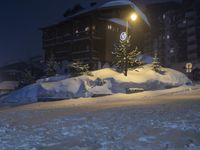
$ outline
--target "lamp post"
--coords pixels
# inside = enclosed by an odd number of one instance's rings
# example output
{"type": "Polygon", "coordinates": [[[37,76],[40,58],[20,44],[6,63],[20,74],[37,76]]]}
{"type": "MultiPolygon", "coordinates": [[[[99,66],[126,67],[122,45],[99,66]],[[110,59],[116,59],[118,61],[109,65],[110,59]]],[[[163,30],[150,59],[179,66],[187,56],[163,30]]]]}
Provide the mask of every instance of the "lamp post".
{"type": "Polygon", "coordinates": [[[130,19],[133,23],[134,22],[137,20],[138,16],[136,13],[132,13],[129,18],[128,18],[126,22],[127,22],[126,28],[126,32],[128,36],[128,32],[129,22],[130,19]]]}
{"type": "MultiPolygon", "coordinates": [[[[129,25],[129,20],[133,21],[134,23],[136,21],[138,17],[136,13],[132,13],[126,20],[126,32],[122,32],[120,36],[120,38],[122,41],[127,43],[127,45],[130,41],[129,40],[129,35],[128,31],[129,25]]],[[[124,75],[127,76],[128,68],[128,47],[126,47],[125,58],[125,64],[124,75]]]]}

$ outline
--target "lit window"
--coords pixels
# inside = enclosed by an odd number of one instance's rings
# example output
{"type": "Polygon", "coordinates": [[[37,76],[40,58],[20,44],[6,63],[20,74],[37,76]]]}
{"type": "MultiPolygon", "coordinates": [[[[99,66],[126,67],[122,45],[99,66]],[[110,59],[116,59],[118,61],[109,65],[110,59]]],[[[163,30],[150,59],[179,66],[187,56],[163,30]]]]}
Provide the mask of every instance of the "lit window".
{"type": "Polygon", "coordinates": [[[170,51],[170,53],[174,53],[174,49],[172,48],[170,51]]]}
{"type": "Polygon", "coordinates": [[[112,29],[112,25],[108,25],[108,29],[111,30],[112,29]]]}
{"type": "Polygon", "coordinates": [[[80,32],[78,31],[77,29],[75,32],[76,34],[80,32]]]}
{"type": "Polygon", "coordinates": [[[86,26],[85,31],[89,31],[90,29],[91,28],[87,27],[86,26]]]}
{"type": "Polygon", "coordinates": [[[188,22],[185,20],[184,19],[183,24],[186,24],[188,22]]]}
{"type": "Polygon", "coordinates": [[[163,20],[167,17],[165,16],[167,15],[163,14],[163,20]]]}
{"type": "Polygon", "coordinates": [[[92,29],[95,30],[96,28],[96,26],[92,26],[92,29]]]}
{"type": "Polygon", "coordinates": [[[170,37],[171,36],[167,35],[167,39],[170,39],[170,37]]]}

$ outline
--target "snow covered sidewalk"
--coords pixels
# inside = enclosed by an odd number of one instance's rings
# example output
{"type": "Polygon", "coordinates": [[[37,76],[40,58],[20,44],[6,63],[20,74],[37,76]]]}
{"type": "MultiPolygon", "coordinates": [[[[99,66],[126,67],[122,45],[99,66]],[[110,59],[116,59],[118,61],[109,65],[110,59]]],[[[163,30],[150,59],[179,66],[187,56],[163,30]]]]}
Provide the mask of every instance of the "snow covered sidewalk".
{"type": "Polygon", "coordinates": [[[181,88],[177,88],[172,97],[169,90],[166,98],[167,91],[163,91],[162,95],[158,95],[157,91],[146,93],[145,96],[141,93],[128,95],[123,94],[113,95],[112,96],[84,99],[42,103],[38,103],[2,110],[0,112],[0,146],[2,150],[24,149],[27,150],[54,149],[85,150],[160,150],[200,150],[200,101],[199,88],[188,90],[181,90],[181,88]]]}

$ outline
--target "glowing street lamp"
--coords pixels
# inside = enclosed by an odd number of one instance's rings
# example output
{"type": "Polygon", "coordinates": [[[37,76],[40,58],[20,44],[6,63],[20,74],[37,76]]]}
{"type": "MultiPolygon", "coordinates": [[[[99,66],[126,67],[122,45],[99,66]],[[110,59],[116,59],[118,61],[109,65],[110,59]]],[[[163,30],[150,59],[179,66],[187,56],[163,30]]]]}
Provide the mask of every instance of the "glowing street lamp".
{"type": "Polygon", "coordinates": [[[138,15],[136,13],[132,13],[128,18],[127,21],[126,30],[127,36],[128,34],[128,30],[129,24],[129,20],[133,22],[134,22],[138,19],[138,15]]]}
{"type": "Polygon", "coordinates": [[[132,13],[130,16],[130,18],[129,16],[127,20],[126,18],[126,32],[122,32],[120,35],[120,40],[124,41],[128,38],[128,34],[129,20],[130,20],[134,22],[137,20],[138,16],[136,13],[132,13]]]}
{"type": "Polygon", "coordinates": [[[136,21],[138,17],[136,13],[131,14],[131,17],[130,17],[132,21],[136,21]]]}
{"type": "MultiPolygon", "coordinates": [[[[126,26],[126,32],[122,32],[120,36],[120,38],[123,42],[124,41],[128,43],[129,41],[128,42],[129,38],[128,30],[129,24],[129,20],[133,21],[134,22],[137,20],[138,16],[136,13],[132,13],[128,18],[126,21],[127,25],[126,26]]],[[[125,60],[125,66],[124,75],[127,76],[128,68],[128,56],[127,56],[128,54],[127,49],[128,47],[126,47],[125,60]]]]}

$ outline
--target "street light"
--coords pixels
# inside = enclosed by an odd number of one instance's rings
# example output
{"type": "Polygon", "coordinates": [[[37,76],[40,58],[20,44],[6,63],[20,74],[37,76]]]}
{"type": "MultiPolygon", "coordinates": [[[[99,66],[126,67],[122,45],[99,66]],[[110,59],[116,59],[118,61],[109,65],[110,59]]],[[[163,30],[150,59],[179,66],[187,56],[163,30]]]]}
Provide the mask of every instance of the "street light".
{"type": "Polygon", "coordinates": [[[126,32],[128,36],[128,30],[129,24],[129,20],[133,22],[134,22],[138,19],[138,15],[136,13],[132,13],[126,20],[127,25],[126,26],[126,32]]]}
{"type": "MultiPolygon", "coordinates": [[[[133,21],[134,22],[137,20],[138,16],[136,13],[132,13],[126,21],[127,22],[126,29],[126,33],[125,31],[126,35],[126,39],[124,39],[125,43],[126,41],[128,45],[129,40],[128,42],[129,38],[128,31],[129,24],[129,20],[133,21]]],[[[126,46],[125,60],[125,74],[124,72],[125,76],[127,76],[128,68],[128,59],[127,61],[128,57],[127,59],[128,55],[127,57],[128,53],[127,51],[128,51],[126,46]]]]}
{"type": "Polygon", "coordinates": [[[130,18],[131,18],[132,21],[136,21],[138,17],[136,13],[132,13],[130,18]]]}
{"type": "Polygon", "coordinates": [[[133,23],[134,22],[137,20],[138,16],[136,13],[132,13],[126,20],[126,32],[122,32],[120,36],[120,40],[124,41],[127,40],[128,36],[128,32],[129,22],[130,19],[133,23]],[[125,37],[125,38],[124,39],[124,37],[125,37]]]}

